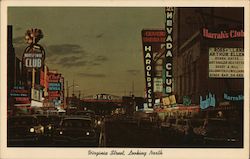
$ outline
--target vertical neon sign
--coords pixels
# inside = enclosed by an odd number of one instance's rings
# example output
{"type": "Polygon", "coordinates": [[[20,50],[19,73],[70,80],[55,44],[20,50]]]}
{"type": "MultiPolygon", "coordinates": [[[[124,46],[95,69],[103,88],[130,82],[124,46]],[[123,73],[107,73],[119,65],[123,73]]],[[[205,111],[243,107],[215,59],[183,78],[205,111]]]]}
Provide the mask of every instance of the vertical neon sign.
{"type": "Polygon", "coordinates": [[[163,76],[164,84],[164,89],[163,89],[165,94],[170,95],[172,92],[172,76],[173,54],[173,20],[174,8],[172,7],[166,7],[165,9],[166,15],[166,19],[165,28],[166,32],[165,47],[166,52],[165,53],[165,64],[163,76]]]}

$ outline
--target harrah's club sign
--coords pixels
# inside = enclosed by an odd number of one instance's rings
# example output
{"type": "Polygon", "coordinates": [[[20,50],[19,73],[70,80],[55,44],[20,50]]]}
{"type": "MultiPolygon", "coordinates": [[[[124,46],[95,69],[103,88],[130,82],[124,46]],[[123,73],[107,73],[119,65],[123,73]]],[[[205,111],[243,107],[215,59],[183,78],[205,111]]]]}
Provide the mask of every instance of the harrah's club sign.
{"type": "Polygon", "coordinates": [[[173,20],[174,8],[172,7],[166,7],[166,22],[165,27],[166,31],[165,48],[166,46],[165,57],[165,70],[164,74],[163,74],[165,78],[164,81],[165,81],[164,84],[165,85],[164,89],[164,93],[168,95],[170,95],[172,92],[172,73],[173,55],[173,20]]]}
{"type": "Polygon", "coordinates": [[[223,39],[227,39],[242,38],[244,37],[244,33],[243,29],[239,30],[233,29],[225,31],[226,30],[218,32],[210,31],[209,29],[205,28],[204,29],[203,27],[202,32],[204,38],[213,39],[218,39],[216,40],[223,39]]]}

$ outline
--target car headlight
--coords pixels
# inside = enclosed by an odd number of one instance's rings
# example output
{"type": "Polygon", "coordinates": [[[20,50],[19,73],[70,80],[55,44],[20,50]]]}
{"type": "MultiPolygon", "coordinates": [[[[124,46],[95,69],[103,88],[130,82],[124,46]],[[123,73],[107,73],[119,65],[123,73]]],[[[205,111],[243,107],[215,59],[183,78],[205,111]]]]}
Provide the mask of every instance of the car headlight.
{"type": "Polygon", "coordinates": [[[34,128],[30,128],[30,132],[32,133],[36,131],[35,130],[34,128]]]}
{"type": "Polygon", "coordinates": [[[51,130],[52,128],[52,126],[50,125],[48,125],[48,129],[51,130]]]}

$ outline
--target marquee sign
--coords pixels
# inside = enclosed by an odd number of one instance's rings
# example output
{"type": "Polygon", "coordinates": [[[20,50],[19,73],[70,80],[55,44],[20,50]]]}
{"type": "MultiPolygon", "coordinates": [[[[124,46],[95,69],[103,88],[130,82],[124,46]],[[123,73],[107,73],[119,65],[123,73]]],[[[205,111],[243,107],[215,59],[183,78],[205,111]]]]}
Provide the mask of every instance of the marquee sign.
{"type": "Polygon", "coordinates": [[[228,48],[216,47],[212,47],[210,48],[209,49],[209,77],[212,78],[244,78],[244,49],[242,48],[228,48]]]}
{"type": "Polygon", "coordinates": [[[60,73],[53,72],[49,72],[48,75],[48,86],[49,100],[60,100],[61,96],[61,92],[63,91],[63,82],[62,84],[61,79],[62,77],[60,73]]]}

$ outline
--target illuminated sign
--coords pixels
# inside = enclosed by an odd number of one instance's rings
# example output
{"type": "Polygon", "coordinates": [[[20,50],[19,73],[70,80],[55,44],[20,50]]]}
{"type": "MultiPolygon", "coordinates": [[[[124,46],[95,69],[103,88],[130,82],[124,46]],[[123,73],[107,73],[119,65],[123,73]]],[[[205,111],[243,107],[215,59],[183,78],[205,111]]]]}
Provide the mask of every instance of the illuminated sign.
{"type": "Polygon", "coordinates": [[[98,95],[94,95],[93,98],[93,99],[102,100],[112,100],[112,96],[107,94],[96,94],[98,95]]]}
{"type": "Polygon", "coordinates": [[[49,82],[51,82],[52,84],[52,82],[56,83],[60,81],[61,75],[62,74],[49,72],[48,76],[49,74],[49,82]]]}
{"type": "Polygon", "coordinates": [[[243,101],[244,100],[244,96],[242,95],[237,95],[233,96],[229,95],[226,93],[224,93],[224,98],[225,100],[234,101],[243,101]]]}
{"type": "Polygon", "coordinates": [[[189,96],[184,96],[183,99],[183,105],[187,106],[191,105],[191,100],[189,96]]]}
{"type": "Polygon", "coordinates": [[[15,100],[15,104],[21,104],[30,103],[30,98],[28,97],[16,97],[14,98],[15,100]]]}
{"type": "Polygon", "coordinates": [[[10,96],[15,97],[28,97],[28,90],[22,89],[11,89],[10,94],[10,96]]]}
{"type": "Polygon", "coordinates": [[[49,83],[49,91],[60,91],[61,89],[61,83],[49,83]]]}
{"type": "Polygon", "coordinates": [[[26,53],[24,54],[25,62],[25,66],[31,68],[40,68],[42,65],[42,54],[26,53]]]}
{"type": "Polygon", "coordinates": [[[164,76],[163,74],[164,81],[164,85],[165,85],[164,89],[164,93],[167,94],[171,94],[172,92],[172,72],[173,54],[172,56],[173,50],[173,20],[174,8],[172,7],[166,7],[166,22],[165,27],[166,31],[165,46],[166,49],[165,54],[165,59],[164,76]]]}
{"type": "Polygon", "coordinates": [[[212,78],[244,78],[244,52],[243,48],[226,48],[216,47],[212,47],[210,48],[209,49],[209,77],[212,78]]]}
{"type": "Polygon", "coordinates": [[[155,96],[154,92],[162,92],[162,80],[157,80],[162,77],[162,66],[163,64],[162,59],[162,55],[164,55],[165,38],[166,34],[165,30],[163,29],[148,29],[146,30],[142,30],[143,54],[144,58],[145,73],[146,85],[146,97],[148,105],[149,108],[153,108],[154,104],[154,100],[155,96]],[[157,76],[157,79],[153,78],[157,76]]]}
{"type": "Polygon", "coordinates": [[[163,90],[163,82],[162,78],[154,78],[154,92],[162,92],[163,90]]]}
{"type": "Polygon", "coordinates": [[[203,99],[201,95],[200,98],[200,107],[201,109],[205,109],[209,107],[210,106],[216,107],[215,106],[216,102],[215,95],[209,92],[209,96],[208,94],[204,100],[203,99]]]}
{"type": "Polygon", "coordinates": [[[166,34],[165,31],[161,30],[144,30],[142,36],[143,36],[142,38],[143,42],[148,43],[164,43],[166,34]]]}
{"type": "Polygon", "coordinates": [[[42,91],[35,89],[32,88],[31,91],[31,99],[38,101],[41,101],[42,95],[42,91]]]}
{"type": "Polygon", "coordinates": [[[22,57],[24,65],[27,68],[41,68],[44,64],[45,52],[43,48],[41,48],[43,47],[37,44],[33,44],[33,45],[28,46],[25,50],[23,54],[23,59],[22,57]]]}
{"type": "Polygon", "coordinates": [[[153,57],[152,50],[152,46],[145,44],[144,47],[144,57],[146,78],[146,95],[149,109],[150,108],[154,107],[153,106],[153,74],[152,76],[153,71],[152,66],[153,68],[152,61],[152,55],[153,57]]]}
{"type": "Polygon", "coordinates": [[[240,30],[233,29],[228,31],[229,30],[226,30],[218,32],[209,31],[207,28],[203,28],[202,33],[202,34],[204,38],[213,39],[218,39],[216,40],[222,39],[226,39],[239,38],[243,38],[244,36],[244,31],[242,29],[240,30]]]}
{"type": "Polygon", "coordinates": [[[165,106],[167,106],[176,104],[176,100],[175,95],[172,95],[168,97],[165,97],[162,99],[164,107],[165,106]]]}
{"type": "Polygon", "coordinates": [[[14,88],[10,90],[10,96],[14,98],[15,104],[28,103],[30,102],[29,92],[30,91],[24,88],[26,87],[22,86],[15,86],[14,88]]]}
{"type": "Polygon", "coordinates": [[[57,100],[61,100],[59,99],[63,100],[63,96],[60,95],[63,93],[63,83],[61,74],[53,71],[50,71],[48,74],[48,88],[49,100],[52,101],[57,100]]]}

